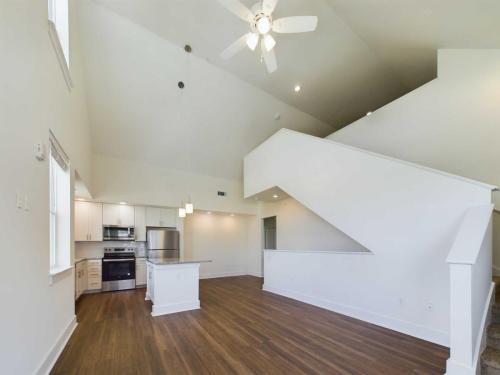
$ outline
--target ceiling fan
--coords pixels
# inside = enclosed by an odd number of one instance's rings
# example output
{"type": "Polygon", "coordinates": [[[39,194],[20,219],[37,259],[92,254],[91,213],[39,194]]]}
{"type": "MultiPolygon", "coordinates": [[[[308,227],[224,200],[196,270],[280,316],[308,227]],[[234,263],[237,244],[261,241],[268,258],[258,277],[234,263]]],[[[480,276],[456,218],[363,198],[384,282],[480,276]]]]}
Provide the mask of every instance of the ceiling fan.
{"type": "Polygon", "coordinates": [[[271,32],[280,33],[297,33],[314,31],[317,26],[318,18],[315,16],[300,16],[280,18],[274,20],[272,14],[277,4],[278,0],[262,0],[249,9],[238,0],[218,0],[224,7],[243,20],[249,22],[251,31],[238,39],[223,51],[220,56],[224,59],[228,59],[238,53],[246,46],[252,50],[255,50],[260,40],[262,57],[269,73],[273,73],[277,68],[277,63],[275,54],[273,49],[276,43],[275,39],[272,37],[271,32]]]}

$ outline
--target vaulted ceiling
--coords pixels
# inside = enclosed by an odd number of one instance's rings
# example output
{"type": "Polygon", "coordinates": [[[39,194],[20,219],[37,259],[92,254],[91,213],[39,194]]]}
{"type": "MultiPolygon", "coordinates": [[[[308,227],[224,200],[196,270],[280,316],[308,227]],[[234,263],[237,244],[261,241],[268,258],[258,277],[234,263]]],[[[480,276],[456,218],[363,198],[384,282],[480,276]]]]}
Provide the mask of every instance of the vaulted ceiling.
{"type": "MultiPolygon", "coordinates": [[[[436,48],[500,48],[500,7],[495,0],[376,0],[280,0],[274,17],[297,15],[318,15],[318,28],[314,33],[277,35],[278,70],[270,76],[260,61],[260,54],[247,49],[226,62],[219,57],[221,51],[248,30],[248,25],[223,8],[217,0],[87,0],[78,2],[79,29],[82,42],[94,152],[159,165],[166,167],[233,179],[241,178],[242,157],[279,128],[285,127],[320,136],[324,136],[434,78],[436,73],[436,48]],[[191,45],[194,51],[189,55],[182,50],[185,44],[191,45]],[[298,94],[293,91],[295,83],[303,88],[298,94]],[[177,86],[179,80],[187,85],[181,91],[177,86]]],[[[249,8],[256,1],[242,0],[249,8]]]]}

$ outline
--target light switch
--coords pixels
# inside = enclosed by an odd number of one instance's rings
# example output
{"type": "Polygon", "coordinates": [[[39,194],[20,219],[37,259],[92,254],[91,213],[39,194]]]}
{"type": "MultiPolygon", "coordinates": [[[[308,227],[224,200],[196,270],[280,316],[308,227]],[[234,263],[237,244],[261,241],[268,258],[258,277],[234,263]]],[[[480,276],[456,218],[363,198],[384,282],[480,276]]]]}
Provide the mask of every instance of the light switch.
{"type": "Polygon", "coordinates": [[[16,199],[16,204],[17,208],[22,209],[24,206],[24,198],[22,194],[18,193],[17,192],[16,199]]]}
{"type": "Polygon", "coordinates": [[[25,195],[24,198],[23,207],[25,211],[29,211],[30,207],[28,195],[25,195]]]}

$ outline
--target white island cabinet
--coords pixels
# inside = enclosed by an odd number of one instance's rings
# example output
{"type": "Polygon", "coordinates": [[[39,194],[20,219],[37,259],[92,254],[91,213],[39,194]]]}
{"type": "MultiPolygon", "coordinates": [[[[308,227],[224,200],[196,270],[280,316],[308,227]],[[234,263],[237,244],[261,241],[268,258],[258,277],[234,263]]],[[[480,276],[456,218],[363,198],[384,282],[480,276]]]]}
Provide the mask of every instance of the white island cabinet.
{"type": "Polygon", "coordinates": [[[211,262],[209,260],[181,259],[147,259],[147,279],[146,300],[151,300],[153,304],[152,309],[152,316],[156,316],[184,311],[192,310],[200,308],[199,293],[199,271],[200,263],[207,262],[211,262]]]}

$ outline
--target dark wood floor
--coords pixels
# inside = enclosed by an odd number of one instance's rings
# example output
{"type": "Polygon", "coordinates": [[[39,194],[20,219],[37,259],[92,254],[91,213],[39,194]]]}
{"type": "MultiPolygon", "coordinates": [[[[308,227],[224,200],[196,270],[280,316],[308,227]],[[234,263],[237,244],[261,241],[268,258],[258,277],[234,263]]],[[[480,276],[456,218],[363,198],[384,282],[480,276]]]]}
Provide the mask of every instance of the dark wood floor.
{"type": "Polygon", "coordinates": [[[201,310],[152,318],[150,314],[151,304],[144,301],[144,289],[82,296],[77,306],[78,326],[51,374],[285,374],[443,374],[449,353],[446,348],[273,294],[261,291],[262,279],[248,276],[206,280],[200,282],[201,310]]]}

